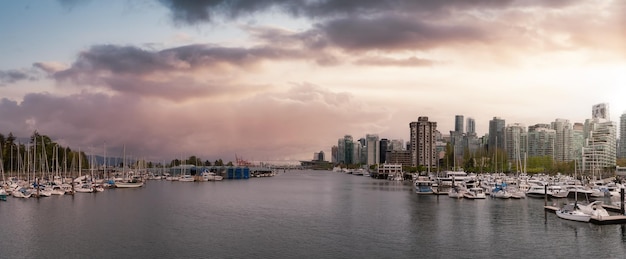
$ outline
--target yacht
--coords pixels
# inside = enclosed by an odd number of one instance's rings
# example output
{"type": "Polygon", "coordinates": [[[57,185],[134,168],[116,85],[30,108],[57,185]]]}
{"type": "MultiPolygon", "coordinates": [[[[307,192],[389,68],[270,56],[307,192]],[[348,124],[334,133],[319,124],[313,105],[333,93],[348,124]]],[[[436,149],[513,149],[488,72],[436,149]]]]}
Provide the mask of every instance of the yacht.
{"type": "Polygon", "coordinates": [[[219,181],[223,180],[223,176],[217,175],[217,174],[213,172],[207,172],[209,171],[202,173],[202,179],[206,181],[219,181]]]}
{"type": "Polygon", "coordinates": [[[433,194],[433,181],[429,179],[428,178],[428,177],[421,176],[420,178],[419,176],[415,182],[415,190],[417,194],[433,194]]]}
{"type": "Polygon", "coordinates": [[[178,180],[178,181],[183,182],[194,182],[194,180],[193,176],[189,175],[190,174],[187,174],[180,176],[178,180]]]}
{"type": "Polygon", "coordinates": [[[448,195],[451,198],[458,198],[456,199],[462,198],[464,197],[464,193],[468,191],[467,190],[465,187],[457,185],[449,190],[448,195]]]}
{"type": "Polygon", "coordinates": [[[526,194],[526,196],[536,198],[543,198],[547,195],[551,198],[563,198],[567,197],[567,192],[564,192],[564,191],[561,186],[554,185],[548,186],[547,187],[543,185],[532,185],[526,194]],[[546,192],[547,189],[547,194],[546,192]]]}
{"type": "Polygon", "coordinates": [[[560,218],[568,220],[583,222],[589,222],[591,215],[585,213],[579,209],[578,205],[576,203],[572,204],[568,204],[564,206],[560,209],[556,211],[556,215],[560,218]]]}
{"type": "Polygon", "coordinates": [[[463,195],[464,198],[471,199],[485,199],[486,197],[486,196],[483,189],[480,187],[471,187],[473,188],[469,188],[463,195]]]}

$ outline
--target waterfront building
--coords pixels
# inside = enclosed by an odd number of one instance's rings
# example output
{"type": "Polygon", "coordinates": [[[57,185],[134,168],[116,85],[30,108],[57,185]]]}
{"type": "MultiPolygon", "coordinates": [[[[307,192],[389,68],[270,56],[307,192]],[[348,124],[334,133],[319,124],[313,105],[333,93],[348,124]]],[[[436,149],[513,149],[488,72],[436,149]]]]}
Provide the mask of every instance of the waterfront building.
{"type": "Polygon", "coordinates": [[[361,163],[362,164],[364,159],[363,158],[362,154],[363,152],[363,147],[361,143],[362,142],[356,141],[358,142],[354,142],[353,145],[352,151],[353,151],[352,157],[351,164],[357,164],[361,163]]]}
{"type": "Polygon", "coordinates": [[[572,128],[572,159],[579,161],[581,161],[580,160],[582,156],[582,149],[584,146],[585,141],[584,130],[584,124],[582,123],[574,123],[573,127],[572,128]]]}
{"type": "Polygon", "coordinates": [[[466,132],[468,135],[473,133],[476,134],[475,121],[475,119],[471,117],[468,117],[467,119],[466,132]]]}
{"type": "Polygon", "coordinates": [[[450,140],[449,142],[452,148],[452,151],[456,160],[459,161],[459,158],[462,158],[464,154],[464,145],[463,140],[464,136],[461,132],[451,131],[450,132],[450,140]]]}
{"type": "Polygon", "coordinates": [[[554,157],[554,148],[556,136],[556,131],[552,129],[548,128],[550,126],[546,124],[541,124],[541,126],[549,126],[547,127],[538,127],[539,123],[538,125],[529,126],[529,130],[527,134],[527,145],[527,149],[528,157],[543,156],[549,156],[554,157]]]}
{"type": "Polygon", "coordinates": [[[504,147],[504,136],[505,120],[498,117],[494,117],[493,119],[489,121],[489,140],[488,147],[489,151],[494,151],[497,149],[495,148],[503,149],[504,147]]]}
{"type": "Polygon", "coordinates": [[[527,135],[526,128],[523,124],[515,123],[511,125],[508,125],[505,129],[505,134],[504,138],[505,150],[507,154],[509,161],[515,161],[516,163],[520,163],[524,157],[527,147],[527,135]]]}
{"type": "Polygon", "coordinates": [[[463,139],[463,146],[471,153],[469,154],[474,154],[479,150],[480,146],[480,140],[477,136],[475,132],[470,132],[466,133],[463,139]]]}
{"type": "Polygon", "coordinates": [[[366,137],[366,163],[368,166],[371,165],[379,164],[380,158],[380,145],[379,136],[375,134],[367,134],[366,137]]]}
{"type": "Polygon", "coordinates": [[[383,164],[386,162],[386,158],[387,152],[390,148],[390,142],[388,139],[384,138],[380,140],[379,144],[380,148],[379,157],[379,164],[383,164]]]}
{"type": "Polygon", "coordinates": [[[438,123],[429,121],[427,116],[420,116],[416,122],[412,122],[409,124],[410,128],[410,149],[412,161],[411,162],[411,166],[423,166],[429,169],[436,168],[438,165],[438,160],[436,154],[436,140],[435,136],[437,132],[436,127],[438,123]]]}
{"type": "Polygon", "coordinates": [[[331,147],[331,161],[333,164],[337,164],[339,163],[338,154],[338,147],[335,145],[331,147]]]}
{"type": "MultiPolygon", "coordinates": [[[[338,142],[338,163],[341,164],[351,164],[355,163],[355,156],[354,152],[355,148],[355,143],[351,135],[345,135],[344,138],[339,139],[338,142]]],[[[356,156],[357,156],[358,159],[358,153],[356,156]]]]}
{"type": "Polygon", "coordinates": [[[569,120],[563,119],[557,119],[551,123],[551,128],[554,129],[556,134],[555,139],[555,146],[554,150],[555,154],[554,160],[560,162],[568,162],[573,159],[572,155],[573,147],[572,143],[573,141],[573,131],[572,126],[569,120]]]}
{"type": "Polygon", "coordinates": [[[412,161],[411,152],[408,150],[390,150],[387,152],[386,163],[397,164],[407,165],[411,165],[412,161]]]}
{"type": "Polygon", "coordinates": [[[314,156],[313,161],[325,161],[325,155],[323,151],[318,152],[314,153],[314,156]]]}
{"type": "Polygon", "coordinates": [[[340,138],[339,140],[338,138],[337,151],[337,159],[336,163],[339,164],[346,164],[345,159],[346,158],[345,151],[345,142],[344,138],[340,138]]]}
{"type": "Polygon", "coordinates": [[[464,116],[462,115],[456,115],[455,118],[455,132],[458,132],[462,134],[464,129],[464,116]]]}
{"type": "Polygon", "coordinates": [[[595,177],[599,173],[608,170],[616,165],[616,125],[612,121],[599,118],[585,120],[585,126],[587,133],[585,141],[585,145],[582,150],[581,171],[595,177]]]}
{"type": "Polygon", "coordinates": [[[620,158],[626,158],[626,112],[624,112],[619,118],[619,151],[617,156],[620,158]]]}

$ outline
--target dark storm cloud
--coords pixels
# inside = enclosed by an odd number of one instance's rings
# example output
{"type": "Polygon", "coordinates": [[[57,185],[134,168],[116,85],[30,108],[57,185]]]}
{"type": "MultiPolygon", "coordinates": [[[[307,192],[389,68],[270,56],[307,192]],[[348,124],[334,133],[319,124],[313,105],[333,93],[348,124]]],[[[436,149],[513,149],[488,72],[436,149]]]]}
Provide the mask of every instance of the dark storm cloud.
{"type": "Polygon", "coordinates": [[[32,71],[26,71],[11,69],[13,70],[3,70],[5,71],[0,70],[0,86],[6,86],[6,85],[15,83],[19,81],[26,80],[36,80],[37,77],[34,75],[32,71]]]}
{"type": "Polygon", "coordinates": [[[456,43],[468,43],[474,41],[484,40],[486,38],[481,31],[475,28],[461,25],[454,26],[443,24],[424,22],[405,16],[386,16],[378,18],[368,19],[363,18],[341,19],[334,20],[318,26],[324,32],[331,43],[346,50],[358,50],[381,49],[385,50],[404,49],[427,49],[435,47],[441,44],[456,43]]]}
{"type": "Polygon", "coordinates": [[[217,66],[223,64],[228,64],[240,67],[245,67],[269,59],[297,58],[303,54],[301,52],[267,47],[249,48],[230,48],[207,45],[191,45],[157,51],[151,51],[132,46],[102,45],[92,46],[88,51],[83,51],[69,69],[56,72],[54,76],[59,79],[74,78],[84,75],[90,75],[104,73],[109,73],[119,75],[143,75],[161,72],[184,71],[217,66]]]}
{"type": "Polygon", "coordinates": [[[569,0],[543,1],[539,0],[456,0],[445,1],[437,0],[384,0],[322,0],[318,1],[298,0],[183,0],[159,0],[172,12],[172,19],[176,22],[191,24],[195,24],[203,22],[211,22],[219,18],[234,19],[260,12],[276,10],[295,16],[302,16],[321,19],[354,16],[366,16],[384,13],[409,14],[432,17],[446,16],[453,12],[481,9],[497,9],[521,7],[540,7],[557,8],[566,6],[577,1],[569,0]]]}
{"type": "Polygon", "coordinates": [[[237,74],[254,70],[262,62],[266,60],[300,59],[310,55],[300,50],[285,49],[263,46],[251,48],[228,48],[210,45],[191,45],[157,51],[146,50],[132,46],[99,45],[82,52],[77,59],[69,68],[58,70],[55,66],[36,62],[34,66],[50,73],[53,78],[60,82],[65,82],[69,81],[82,86],[103,86],[117,92],[122,92],[147,96],[161,97],[172,100],[185,100],[189,98],[210,96],[243,91],[247,87],[255,87],[232,83],[237,74]],[[196,74],[201,74],[204,79],[195,78],[196,74]]]}

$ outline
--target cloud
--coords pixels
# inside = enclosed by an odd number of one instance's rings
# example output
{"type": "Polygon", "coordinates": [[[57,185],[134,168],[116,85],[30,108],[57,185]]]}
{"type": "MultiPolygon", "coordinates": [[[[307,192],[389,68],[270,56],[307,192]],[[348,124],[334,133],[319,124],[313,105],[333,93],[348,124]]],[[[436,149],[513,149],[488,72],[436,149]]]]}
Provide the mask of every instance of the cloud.
{"type": "Polygon", "coordinates": [[[58,142],[68,143],[71,147],[86,150],[96,147],[95,153],[102,153],[101,147],[106,143],[109,154],[121,155],[121,149],[125,146],[128,154],[140,158],[144,156],[153,161],[166,160],[194,155],[213,160],[219,158],[233,161],[235,152],[249,159],[299,159],[310,156],[310,151],[327,149],[337,137],[350,132],[361,132],[368,129],[385,127],[389,119],[389,113],[383,108],[365,104],[355,99],[351,94],[334,91],[308,83],[297,83],[285,90],[266,91],[250,97],[208,102],[169,103],[136,98],[131,95],[112,95],[85,92],[67,96],[59,96],[48,93],[28,94],[21,103],[6,99],[0,100],[0,126],[4,133],[12,132],[17,136],[27,136],[36,130],[58,142]]]}
{"type": "Polygon", "coordinates": [[[36,72],[31,70],[23,69],[17,70],[19,69],[12,69],[10,70],[0,70],[0,86],[4,86],[15,83],[19,81],[28,80],[33,81],[38,79],[38,76],[36,72]]]}
{"type": "Polygon", "coordinates": [[[68,67],[67,65],[57,62],[35,62],[32,66],[41,70],[50,75],[63,70],[67,69],[68,67]]]}
{"type": "Polygon", "coordinates": [[[510,59],[521,58],[511,54],[520,48],[536,52],[553,50],[558,51],[572,51],[591,47],[598,50],[606,46],[616,50],[624,44],[615,44],[615,38],[623,38],[623,26],[618,26],[624,19],[621,11],[625,7],[618,1],[604,1],[588,4],[584,1],[574,0],[543,1],[487,0],[455,0],[449,1],[427,0],[422,1],[396,0],[385,1],[373,0],[358,1],[254,0],[179,1],[175,0],[161,0],[163,4],[174,14],[172,18],[177,22],[185,24],[195,24],[223,19],[228,21],[261,13],[278,12],[295,17],[309,18],[315,25],[302,32],[294,33],[278,30],[247,30],[254,37],[268,40],[273,39],[272,44],[297,44],[317,53],[327,54],[316,62],[322,65],[335,65],[342,62],[328,62],[328,60],[342,60],[337,54],[328,55],[329,49],[338,48],[348,53],[374,51],[394,52],[403,51],[431,51],[435,49],[460,49],[464,52],[478,48],[484,55],[499,59],[510,59]],[[572,26],[582,20],[594,21],[582,26],[572,26]],[[599,28],[609,28],[605,34],[599,28]],[[548,22],[554,26],[541,27],[548,22]],[[608,11],[613,17],[604,17],[608,11]],[[595,39],[598,32],[602,39],[595,39]]]}
{"type": "Polygon", "coordinates": [[[264,46],[248,48],[231,48],[212,45],[188,45],[156,51],[142,49],[134,46],[96,45],[80,53],[76,61],[68,68],[64,69],[49,63],[36,63],[35,66],[51,74],[53,78],[63,85],[67,82],[71,82],[78,86],[88,88],[92,87],[103,88],[119,93],[140,94],[147,97],[157,97],[177,101],[221,95],[227,93],[233,93],[249,91],[255,92],[264,85],[257,83],[253,84],[239,82],[240,75],[257,72],[265,61],[275,61],[299,59],[305,59],[311,55],[302,50],[264,46]]]}
{"type": "Polygon", "coordinates": [[[561,8],[577,2],[576,0],[541,1],[487,0],[475,0],[471,1],[461,0],[446,1],[432,0],[415,1],[411,0],[389,0],[385,1],[375,0],[348,1],[336,0],[309,1],[305,0],[214,0],[198,1],[176,0],[160,0],[160,3],[170,10],[172,19],[177,23],[190,24],[196,24],[204,22],[214,22],[218,19],[235,19],[247,16],[251,16],[257,13],[269,11],[279,11],[294,16],[302,16],[310,18],[327,19],[342,18],[360,16],[369,16],[383,13],[406,14],[412,14],[421,17],[435,17],[448,16],[455,12],[484,9],[493,10],[520,7],[532,7],[561,8]]]}
{"type": "Polygon", "coordinates": [[[350,19],[337,19],[321,25],[319,27],[333,44],[349,51],[356,50],[372,50],[378,49],[382,50],[405,49],[430,49],[441,45],[454,43],[461,44],[485,38],[482,32],[471,27],[463,26],[453,26],[445,24],[435,24],[423,22],[416,20],[411,17],[386,16],[381,18],[369,19],[354,18],[350,19]]]}
{"type": "Polygon", "coordinates": [[[428,59],[423,59],[415,57],[411,57],[404,59],[400,59],[381,57],[367,57],[356,60],[355,64],[359,65],[378,66],[390,66],[411,67],[433,66],[436,62],[428,59]]]}

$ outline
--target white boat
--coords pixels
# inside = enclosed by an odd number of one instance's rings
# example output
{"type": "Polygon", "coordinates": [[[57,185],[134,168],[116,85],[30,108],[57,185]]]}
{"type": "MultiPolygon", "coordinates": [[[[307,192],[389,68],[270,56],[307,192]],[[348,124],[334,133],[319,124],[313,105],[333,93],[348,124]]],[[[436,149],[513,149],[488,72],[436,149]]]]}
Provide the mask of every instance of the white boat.
{"type": "Polygon", "coordinates": [[[532,185],[530,189],[526,192],[526,196],[536,198],[544,198],[546,195],[546,188],[548,197],[553,198],[566,198],[568,192],[563,190],[561,186],[555,185],[546,186],[540,185],[532,185]]]}
{"type": "Polygon", "coordinates": [[[203,181],[219,181],[223,180],[223,177],[215,174],[214,172],[204,171],[201,175],[203,181]]]}
{"type": "Polygon", "coordinates": [[[491,197],[503,199],[508,199],[512,197],[512,193],[509,192],[505,190],[501,189],[498,189],[500,190],[491,193],[491,197]]]}
{"type": "Polygon", "coordinates": [[[144,183],[141,180],[132,178],[134,179],[132,179],[121,181],[116,181],[115,183],[115,187],[118,188],[135,188],[142,187],[144,183]]]}
{"type": "Polygon", "coordinates": [[[507,189],[507,191],[511,194],[511,198],[516,199],[522,199],[526,198],[526,193],[520,189],[516,189],[514,188],[512,189],[507,189]]]}
{"type": "Polygon", "coordinates": [[[90,193],[94,192],[94,190],[91,186],[90,184],[80,184],[82,185],[75,186],[74,191],[77,193],[90,193]]]}
{"type": "MultiPolygon", "coordinates": [[[[39,191],[38,193],[39,197],[50,197],[52,195],[52,191],[50,189],[39,187],[39,191]]],[[[35,190],[35,194],[37,194],[37,190],[35,190]]]]}
{"type": "Polygon", "coordinates": [[[575,203],[573,204],[568,204],[564,206],[560,209],[556,211],[556,215],[560,218],[568,220],[583,222],[589,222],[591,215],[588,214],[579,209],[577,204],[575,203]]]}
{"type": "Polygon", "coordinates": [[[605,217],[610,216],[607,210],[603,207],[602,206],[603,202],[601,201],[595,201],[589,204],[578,204],[578,208],[584,213],[592,216],[593,217],[605,217]]]}
{"type": "Polygon", "coordinates": [[[458,198],[456,199],[462,198],[464,197],[464,193],[468,191],[463,187],[459,186],[455,186],[449,190],[448,195],[451,198],[458,198]]]}
{"type": "Polygon", "coordinates": [[[67,192],[59,185],[53,185],[51,189],[51,194],[54,195],[63,195],[67,192]]]}
{"type": "Polygon", "coordinates": [[[18,198],[30,198],[32,194],[32,193],[29,189],[23,188],[22,188],[18,186],[18,187],[11,192],[12,196],[18,198]]]}
{"type": "Polygon", "coordinates": [[[464,198],[471,199],[485,199],[486,197],[486,196],[483,189],[480,187],[473,187],[469,189],[463,195],[464,198]]]}
{"type": "Polygon", "coordinates": [[[193,182],[195,181],[193,177],[194,176],[188,175],[190,174],[186,174],[184,175],[183,175],[179,177],[178,181],[183,182],[193,182]]]}

